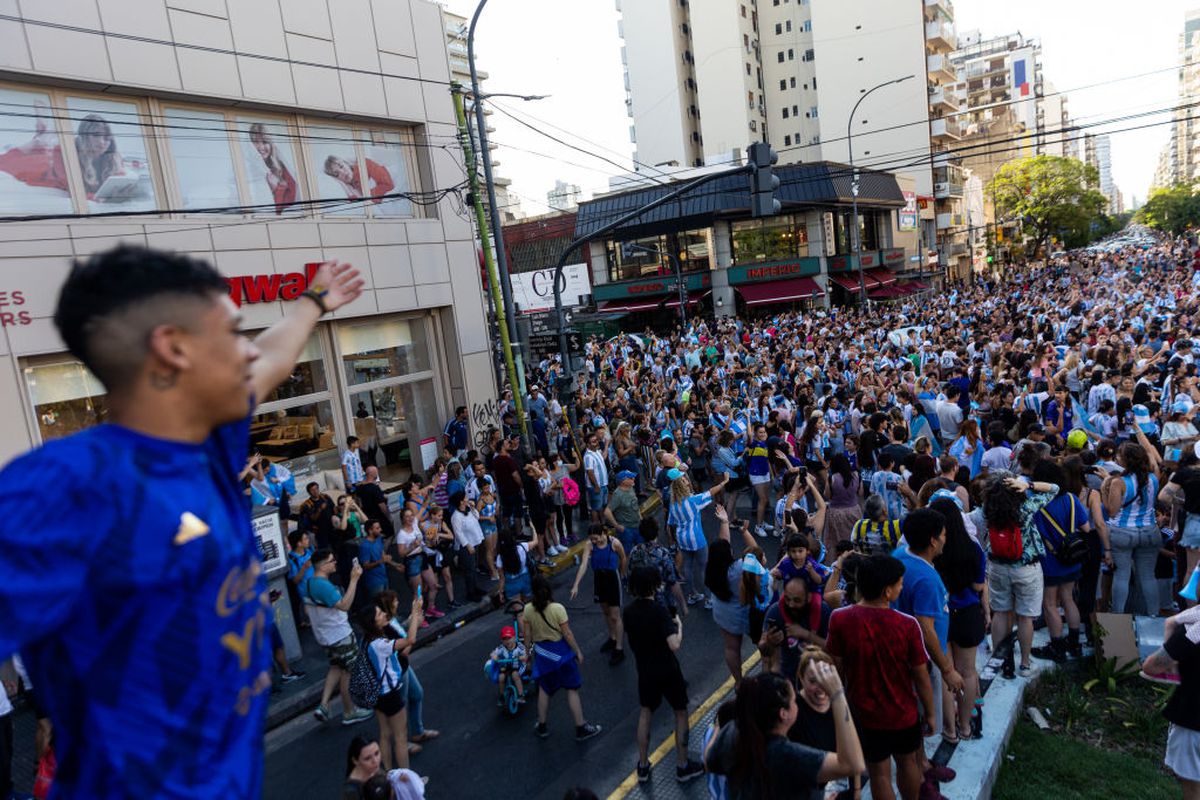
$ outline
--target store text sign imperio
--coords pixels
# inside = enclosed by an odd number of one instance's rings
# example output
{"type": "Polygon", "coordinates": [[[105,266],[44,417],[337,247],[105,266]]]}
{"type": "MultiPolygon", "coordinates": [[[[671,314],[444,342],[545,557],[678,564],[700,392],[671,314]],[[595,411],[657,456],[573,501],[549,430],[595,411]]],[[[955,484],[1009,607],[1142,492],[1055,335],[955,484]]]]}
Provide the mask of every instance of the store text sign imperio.
{"type": "Polygon", "coordinates": [[[279,300],[295,300],[308,288],[321,264],[319,261],[304,264],[304,271],[280,274],[276,273],[255,275],[237,276],[226,278],[232,300],[237,305],[271,302],[279,300]]]}

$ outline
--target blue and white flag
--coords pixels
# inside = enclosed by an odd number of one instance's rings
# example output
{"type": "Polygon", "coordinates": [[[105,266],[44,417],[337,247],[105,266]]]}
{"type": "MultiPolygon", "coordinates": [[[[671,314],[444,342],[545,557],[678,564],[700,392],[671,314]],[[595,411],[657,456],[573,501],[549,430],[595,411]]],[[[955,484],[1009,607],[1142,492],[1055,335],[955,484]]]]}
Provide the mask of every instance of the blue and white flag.
{"type": "MultiPolygon", "coordinates": [[[[981,439],[976,445],[968,465],[971,479],[977,477],[982,467],[982,457],[985,449],[984,443],[981,439]]],[[[961,465],[967,462],[964,457],[969,441],[965,436],[959,436],[950,446],[948,452],[958,460],[961,465]]]]}
{"type": "Polygon", "coordinates": [[[942,450],[938,437],[932,434],[928,421],[924,415],[915,415],[912,423],[908,445],[909,447],[913,447],[917,439],[924,435],[931,442],[931,453],[935,458],[941,454],[942,450]]]}
{"type": "Polygon", "coordinates": [[[1074,416],[1074,421],[1077,426],[1098,437],[1103,436],[1098,428],[1092,423],[1087,414],[1086,410],[1077,399],[1072,398],[1072,405],[1074,416]]]}

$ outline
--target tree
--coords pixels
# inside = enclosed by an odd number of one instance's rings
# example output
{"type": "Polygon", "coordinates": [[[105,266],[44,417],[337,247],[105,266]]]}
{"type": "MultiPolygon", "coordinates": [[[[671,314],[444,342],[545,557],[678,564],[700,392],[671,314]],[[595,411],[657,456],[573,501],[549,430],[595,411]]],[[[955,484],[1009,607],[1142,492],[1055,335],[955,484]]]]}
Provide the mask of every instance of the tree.
{"type": "Polygon", "coordinates": [[[1152,193],[1145,204],[1138,212],[1138,220],[1153,228],[1176,235],[1182,233],[1190,226],[1200,224],[1200,198],[1191,187],[1184,185],[1177,185],[1172,187],[1158,190],[1152,193]]]}
{"type": "Polygon", "coordinates": [[[1008,163],[998,171],[989,185],[996,207],[997,217],[1020,220],[1032,243],[1027,252],[1035,254],[1047,244],[1051,235],[1057,234],[1069,239],[1085,238],[1102,216],[1107,201],[1097,188],[1098,170],[1075,159],[1045,155],[1037,155],[1008,163]]]}

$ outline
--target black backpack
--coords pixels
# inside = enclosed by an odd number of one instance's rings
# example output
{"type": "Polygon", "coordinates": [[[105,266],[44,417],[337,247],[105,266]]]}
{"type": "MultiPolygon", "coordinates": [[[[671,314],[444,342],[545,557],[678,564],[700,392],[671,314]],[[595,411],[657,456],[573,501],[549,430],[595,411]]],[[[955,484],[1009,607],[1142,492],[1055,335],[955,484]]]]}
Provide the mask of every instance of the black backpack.
{"type": "Polygon", "coordinates": [[[1040,512],[1050,525],[1058,534],[1059,541],[1055,543],[1043,535],[1043,540],[1049,545],[1056,560],[1064,566],[1073,566],[1082,563],[1088,556],[1088,545],[1076,527],[1075,499],[1073,497],[1070,507],[1069,529],[1065,531],[1048,511],[1046,507],[1041,507],[1040,512]]]}

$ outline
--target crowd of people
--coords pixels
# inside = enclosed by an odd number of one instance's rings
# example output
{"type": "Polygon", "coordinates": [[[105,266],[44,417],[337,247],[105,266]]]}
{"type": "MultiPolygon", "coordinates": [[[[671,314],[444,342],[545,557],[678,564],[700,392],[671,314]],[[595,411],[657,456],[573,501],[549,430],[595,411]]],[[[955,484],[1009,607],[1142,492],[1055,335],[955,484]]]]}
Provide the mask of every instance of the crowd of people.
{"type": "MultiPolygon", "coordinates": [[[[491,580],[500,600],[525,603],[503,644],[527,663],[520,697],[537,693],[537,736],[546,737],[550,697],[563,689],[581,741],[601,731],[584,716],[580,693],[585,655],[540,568],[571,544],[581,545],[569,599],[576,599],[588,574],[609,634],[600,650],[611,666],[634,654],[639,706],[637,777],[649,781],[649,727],[664,699],[675,714],[678,781],[707,774],[714,797],[769,797],[772,786],[852,797],[869,781],[873,797],[935,798],[954,772],[926,758],[926,736],[957,744],[982,737],[983,717],[976,651],[995,647],[1003,680],[1030,676],[1033,658],[1070,661],[1094,644],[1098,610],[1167,616],[1180,612],[1180,590],[1200,559],[1200,397],[1191,340],[1199,303],[1188,241],[1157,240],[1118,252],[1082,251],[898,305],[793,312],[756,319],[696,320],[666,336],[649,331],[589,342],[574,422],[556,392],[563,375],[557,358],[537,364],[525,401],[529,438],[523,438],[510,392],[501,399],[501,425],[486,431],[483,449],[469,450],[464,408],[446,425],[443,457],[427,479],[406,481],[401,525],[382,561],[425,597],[406,624],[420,629],[461,572],[473,600],[491,580]],[[677,659],[687,614],[708,609],[722,636],[722,658],[739,688],[699,757],[688,749],[687,684],[677,659]],[[742,675],[747,644],[762,654],[761,675],[742,675]],[[1033,648],[1034,622],[1043,619],[1049,644],[1033,648]]],[[[1200,781],[1190,762],[1171,765],[1183,781],[1200,781]]]]}

